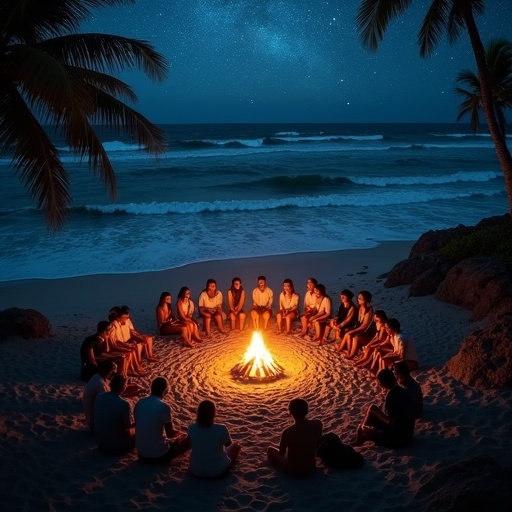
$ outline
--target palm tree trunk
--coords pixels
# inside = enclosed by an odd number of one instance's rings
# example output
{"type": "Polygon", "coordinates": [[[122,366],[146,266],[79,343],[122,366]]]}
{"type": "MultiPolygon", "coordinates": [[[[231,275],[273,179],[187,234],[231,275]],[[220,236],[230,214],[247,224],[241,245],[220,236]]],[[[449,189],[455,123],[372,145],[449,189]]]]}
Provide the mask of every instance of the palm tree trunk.
{"type": "Polygon", "coordinates": [[[470,2],[466,2],[464,17],[466,26],[470,39],[479,76],[482,107],[501,167],[504,176],[509,205],[509,212],[512,217],[512,157],[506,143],[505,134],[501,132],[494,108],[491,82],[485,56],[485,51],[474,18],[470,2]]]}

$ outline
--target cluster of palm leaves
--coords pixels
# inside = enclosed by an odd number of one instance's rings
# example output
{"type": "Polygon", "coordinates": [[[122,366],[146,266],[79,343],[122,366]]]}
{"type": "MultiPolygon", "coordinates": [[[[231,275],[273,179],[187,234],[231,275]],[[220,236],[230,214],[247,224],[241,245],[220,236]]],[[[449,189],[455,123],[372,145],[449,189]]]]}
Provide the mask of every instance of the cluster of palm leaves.
{"type": "Polygon", "coordinates": [[[168,62],[145,41],[105,34],[80,34],[79,27],[82,22],[92,18],[92,9],[130,4],[134,0],[0,0],[0,153],[12,157],[13,168],[45,214],[49,228],[55,230],[62,227],[71,199],[70,183],[57,149],[43,126],[48,125],[63,136],[71,150],[88,162],[93,172],[99,176],[114,198],[116,189],[115,173],[94,128],[95,123],[127,133],[151,154],[157,154],[165,150],[165,133],[124,102],[134,103],[137,99],[133,90],[125,83],[112,75],[124,70],[141,69],[150,79],[160,81],[166,77],[168,62]]]}
{"type": "MultiPolygon", "coordinates": [[[[459,83],[468,85],[469,90],[460,89],[460,93],[466,97],[466,101],[462,104],[459,116],[469,113],[472,117],[471,122],[473,129],[478,128],[478,110],[482,108],[503,173],[508,196],[509,208],[512,215],[512,157],[506,143],[504,110],[510,106],[510,100],[512,68],[510,58],[510,43],[501,41],[491,43],[486,52],[475,21],[475,16],[483,14],[485,7],[485,0],[432,0],[418,34],[421,57],[430,56],[442,38],[446,34],[450,43],[454,43],[464,30],[468,34],[475,59],[477,75],[464,71],[458,78],[459,83]]],[[[361,0],[357,14],[357,25],[363,44],[372,51],[376,50],[391,20],[400,16],[412,5],[413,0],[361,0]]]]}

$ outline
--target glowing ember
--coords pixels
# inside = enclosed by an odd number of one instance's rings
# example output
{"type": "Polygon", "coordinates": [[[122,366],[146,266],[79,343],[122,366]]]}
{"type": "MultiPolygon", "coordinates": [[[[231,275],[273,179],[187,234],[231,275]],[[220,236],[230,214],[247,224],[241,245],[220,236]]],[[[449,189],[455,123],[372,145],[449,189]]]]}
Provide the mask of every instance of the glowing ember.
{"type": "Polygon", "coordinates": [[[254,332],[251,343],[248,348],[243,358],[243,360],[232,368],[231,372],[234,377],[245,380],[250,380],[263,381],[274,380],[284,376],[284,369],[280,364],[275,361],[270,353],[266,348],[260,333],[254,332]]]}

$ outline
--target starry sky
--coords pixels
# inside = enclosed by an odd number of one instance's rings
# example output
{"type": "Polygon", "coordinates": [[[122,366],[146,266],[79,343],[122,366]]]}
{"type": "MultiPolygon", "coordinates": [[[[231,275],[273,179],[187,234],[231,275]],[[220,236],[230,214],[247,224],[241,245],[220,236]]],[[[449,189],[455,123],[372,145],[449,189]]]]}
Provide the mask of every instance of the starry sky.
{"type": "MultiPolygon", "coordinates": [[[[463,69],[476,70],[468,38],[465,32],[453,47],[443,40],[432,57],[421,60],[417,43],[418,29],[431,1],[417,0],[404,16],[391,23],[377,52],[370,53],[362,47],[357,33],[355,18],[359,0],[137,0],[134,5],[95,11],[95,19],[82,25],[81,31],[110,33],[147,40],[169,60],[170,68],[166,82],[155,84],[138,72],[125,73],[120,77],[133,87],[139,98],[136,108],[155,123],[366,122],[455,122],[460,99],[454,92],[456,73],[463,69]]],[[[512,37],[512,2],[508,0],[488,0],[486,13],[476,19],[484,43],[495,37],[512,37]]]]}

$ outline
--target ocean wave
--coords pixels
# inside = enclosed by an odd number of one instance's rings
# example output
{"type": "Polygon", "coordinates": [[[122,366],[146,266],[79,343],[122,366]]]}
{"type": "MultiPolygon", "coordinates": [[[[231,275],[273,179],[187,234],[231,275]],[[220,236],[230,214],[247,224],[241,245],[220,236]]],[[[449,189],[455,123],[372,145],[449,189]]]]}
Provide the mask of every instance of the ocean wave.
{"type": "Polygon", "coordinates": [[[367,185],[381,187],[400,185],[432,185],[462,182],[486,182],[503,176],[501,172],[487,171],[479,172],[460,172],[448,175],[430,176],[397,176],[375,177],[348,177],[347,179],[357,185],[367,185]]]}
{"type": "MultiPolygon", "coordinates": [[[[244,186],[252,188],[259,186],[267,187],[268,186],[287,189],[299,189],[303,188],[307,189],[322,186],[322,187],[353,183],[348,178],[342,177],[330,177],[318,174],[309,174],[307,175],[281,175],[247,182],[244,186]]],[[[241,186],[239,183],[235,183],[232,187],[237,189],[241,186]]],[[[223,189],[227,185],[221,185],[223,189]]]]}
{"type": "Polygon", "coordinates": [[[256,200],[205,201],[201,202],[133,203],[125,204],[91,205],[75,208],[77,210],[84,210],[93,214],[121,214],[144,215],[195,214],[214,212],[257,211],[284,208],[307,208],[330,207],[357,206],[364,207],[424,203],[438,200],[455,199],[483,196],[489,197],[503,194],[503,191],[478,192],[449,192],[441,190],[435,191],[417,191],[413,193],[402,191],[394,191],[378,194],[335,194],[319,196],[292,197],[276,199],[256,200]]]}
{"type": "MultiPolygon", "coordinates": [[[[103,147],[107,153],[113,152],[134,151],[142,151],[147,148],[143,145],[131,143],[127,143],[119,141],[106,141],[102,143],[103,147]]],[[[62,153],[64,152],[71,153],[73,152],[69,146],[64,146],[60,147],[57,147],[57,150],[62,153]]]]}
{"type": "MultiPolygon", "coordinates": [[[[473,133],[469,134],[465,133],[430,133],[429,135],[436,137],[442,137],[465,138],[475,138],[479,137],[486,138],[491,138],[491,135],[488,133],[473,133]]],[[[512,134],[507,134],[509,135],[506,135],[507,138],[512,138],[512,134]]]]}

